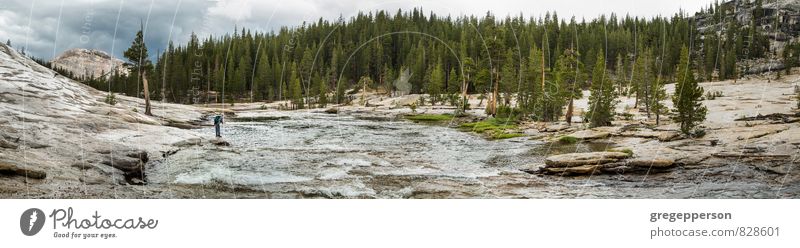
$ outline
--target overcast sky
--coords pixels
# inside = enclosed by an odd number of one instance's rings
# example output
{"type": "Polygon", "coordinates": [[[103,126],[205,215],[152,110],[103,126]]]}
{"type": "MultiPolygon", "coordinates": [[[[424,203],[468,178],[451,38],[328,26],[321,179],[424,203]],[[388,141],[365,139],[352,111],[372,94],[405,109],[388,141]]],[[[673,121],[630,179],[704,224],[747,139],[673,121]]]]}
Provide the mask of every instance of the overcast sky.
{"type": "Polygon", "coordinates": [[[548,11],[556,11],[561,18],[584,17],[588,20],[601,14],[616,13],[621,16],[627,14],[638,16],[672,15],[680,9],[693,13],[714,0],[525,0],[521,1],[499,0],[482,1],[452,0],[326,0],[182,0],[49,0],[45,1],[27,0],[2,0],[0,7],[0,41],[10,40],[16,49],[25,47],[28,54],[49,59],[70,48],[82,48],[97,49],[113,53],[118,58],[130,44],[142,21],[145,26],[146,42],[154,58],[156,51],[163,50],[169,40],[179,43],[186,42],[192,30],[204,37],[210,34],[217,35],[232,32],[234,25],[260,31],[268,31],[284,26],[298,26],[304,21],[314,21],[321,17],[332,21],[340,16],[351,17],[360,11],[389,10],[393,13],[400,7],[404,10],[421,6],[426,13],[432,11],[440,15],[470,15],[483,16],[488,10],[498,16],[519,15],[539,17],[548,11]]]}

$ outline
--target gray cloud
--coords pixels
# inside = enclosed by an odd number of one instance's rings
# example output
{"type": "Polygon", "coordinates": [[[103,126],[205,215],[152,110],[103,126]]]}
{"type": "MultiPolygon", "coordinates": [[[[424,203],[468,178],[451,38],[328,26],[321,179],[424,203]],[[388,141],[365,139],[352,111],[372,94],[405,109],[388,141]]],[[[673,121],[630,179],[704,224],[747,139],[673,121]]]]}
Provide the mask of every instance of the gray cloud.
{"type": "Polygon", "coordinates": [[[49,59],[65,50],[78,47],[108,51],[119,57],[129,45],[142,21],[146,26],[146,41],[153,57],[160,50],[164,50],[170,39],[177,43],[186,42],[192,30],[202,37],[209,35],[219,35],[232,32],[235,26],[261,31],[271,31],[283,26],[295,26],[322,18],[333,21],[340,16],[349,17],[361,11],[387,10],[393,13],[399,8],[406,9],[422,7],[426,13],[431,11],[440,15],[470,15],[483,16],[488,10],[499,16],[511,15],[540,16],[549,11],[557,11],[560,17],[565,18],[571,16],[591,18],[606,13],[628,14],[642,16],[669,15],[676,13],[680,8],[693,12],[709,4],[711,0],[648,1],[622,0],[589,1],[567,0],[519,1],[504,0],[480,1],[446,0],[414,0],[410,1],[380,0],[357,1],[353,0],[326,1],[320,0],[274,0],[258,1],[236,0],[185,0],[181,1],[131,0],[74,0],[68,1],[5,0],[0,8],[0,40],[10,39],[15,48],[26,47],[27,53],[49,59]]]}

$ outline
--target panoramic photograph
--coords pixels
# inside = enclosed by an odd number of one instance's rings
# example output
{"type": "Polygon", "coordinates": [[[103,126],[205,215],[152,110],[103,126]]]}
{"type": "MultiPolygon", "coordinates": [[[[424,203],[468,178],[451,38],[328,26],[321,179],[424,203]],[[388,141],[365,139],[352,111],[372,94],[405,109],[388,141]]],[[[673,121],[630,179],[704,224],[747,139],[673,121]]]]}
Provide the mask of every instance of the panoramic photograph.
{"type": "Polygon", "coordinates": [[[0,199],[512,199],[800,199],[800,44],[800,0],[590,1],[501,1],[496,4],[466,1],[187,1],[107,0],[52,1],[4,0],[0,7],[0,199]]]}

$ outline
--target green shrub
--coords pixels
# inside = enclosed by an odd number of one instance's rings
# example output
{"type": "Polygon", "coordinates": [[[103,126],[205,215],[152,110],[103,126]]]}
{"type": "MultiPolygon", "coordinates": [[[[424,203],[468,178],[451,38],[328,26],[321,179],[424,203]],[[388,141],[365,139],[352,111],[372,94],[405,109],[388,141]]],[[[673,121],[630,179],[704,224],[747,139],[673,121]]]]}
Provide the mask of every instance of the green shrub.
{"type": "Polygon", "coordinates": [[[703,129],[698,128],[696,129],[695,129],[689,133],[689,136],[695,138],[700,138],[705,136],[706,135],[706,131],[703,129]]]}
{"type": "Polygon", "coordinates": [[[415,103],[411,103],[410,105],[409,103],[409,108],[411,109],[412,113],[416,113],[417,104],[415,103]]]}
{"type": "Polygon", "coordinates": [[[718,97],[722,97],[724,96],[722,92],[720,91],[710,91],[706,93],[706,99],[709,100],[713,100],[717,98],[718,97]]]}
{"type": "Polygon", "coordinates": [[[800,109],[800,93],[798,93],[796,99],[797,97],[797,108],[800,109]]]}
{"type": "Polygon", "coordinates": [[[633,120],[634,115],[630,113],[625,112],[620,114],[619,115],[625,120],[629,120],[627,121],[633,120]]]}
{"type": "Polygon", "coordinates": [[[576,137],[570,136],[566,135],[568,136],[562,136],[558,138],[558,142],[560,143],[567,144],[573,144],[578,142],[578,140],[576,137]]]}
{"type": "Polygon", "coordinates": [[[505,105],[500,105],[502,106],[498,106],[497,111],[496,117],[499,118],[508,118],[513,120],[517,120],[520,116],[521,111],[517,108],[515,108],[505,105]]]}
{"type": "Polygon", "coordinates": [[[457,94],[448,94],[447,97],[447,99],[450,105],[456,107],[454,106],[459,106],[460,100],[460,96],[457,94]]]}
{"type": "Polygon", "coordinates": [[[800,86],[796,85],[795,84],[795,89],[797,104],[797,108],[800,109],[800,86]]]}
{"type": "Polygon", "coordinates": [[[462,106],[464,110],[470,110],[471,108],[470,104],[468,99],[466,99],[460,98],[459,101],[460,106],[462,106]]]}
{"type": "Polygon", "coordinates": [[[117,101],[114,93],[111,93],[107,95],[105,100],[104,102],[110,105],[116,105],[117,101]]]}

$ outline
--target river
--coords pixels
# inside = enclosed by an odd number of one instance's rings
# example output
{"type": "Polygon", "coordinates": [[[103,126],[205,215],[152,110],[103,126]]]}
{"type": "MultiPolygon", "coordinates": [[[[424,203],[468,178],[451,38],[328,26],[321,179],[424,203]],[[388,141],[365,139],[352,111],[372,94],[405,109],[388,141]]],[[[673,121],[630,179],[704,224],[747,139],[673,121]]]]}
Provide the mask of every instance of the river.
{"type": "MultiPolygon", "coordinates": [[[[358,118],[353,116],[306,112],[270,112],[271,120],[260,119],[229,121],[224,125],[223,137],[232,144],[226,148],[208,145],[185,148],[148,170],[148,180],[151,185],[179,186],[195,190],[196,197],[231,198],[574,198],[621,198],[625,197],[646,198],[681,198],[699,196],[714,189],[713,182],[698,188],[694,182],[670,180],[673,176],[652,175],[648,178],[617,175],[600,175],[577,177],[566,177],[535,175],[520,171],[542,162],[548,154],[608,149],[606,144],[582,144],[565,147],[554,147],[549,144],[523,137],[501,140],[488,140],[473,133],[463,132],[445,125],[418,124],[403,120],[381,120],[358,118]]],[[[213,128],[204,128],[196,131],[211,136],[213,128]]]]}

